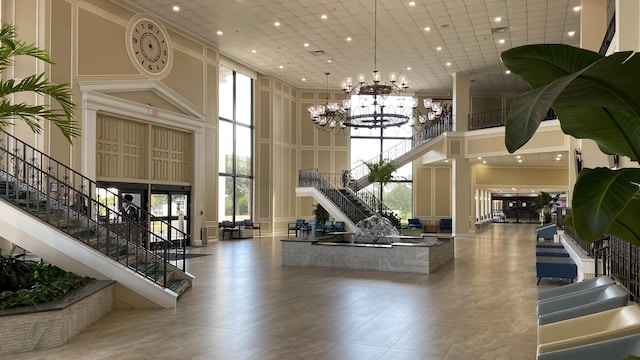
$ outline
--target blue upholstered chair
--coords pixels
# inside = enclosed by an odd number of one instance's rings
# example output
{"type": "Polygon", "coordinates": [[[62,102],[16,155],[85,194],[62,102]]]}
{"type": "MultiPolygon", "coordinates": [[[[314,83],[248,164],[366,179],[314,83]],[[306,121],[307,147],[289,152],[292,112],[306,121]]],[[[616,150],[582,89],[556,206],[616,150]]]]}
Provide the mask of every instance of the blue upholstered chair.
{"type": "Polygon", "coordinates": [[[551,224],[547,224],[536,227],[536,241],[540,238],[542,238],[548,240],[553,240],[554,236],[556,233],[556,225],[552,223],[551,224]]]}
{"type": "Polygon", "coordinates": [[[413,229],[417,229],[422,230],[423,227],[421,222],[420,219],[414,218],[410,219],[408,219],[408,228],[413,229]]]}
{"type": "Polygon", "coordinates": [[[292,223],[288,224],[288,238],[292,230],[297,238],[299,232],[304,232],[305,230],[305,220],[303,219],[297,219],[295,223],[292,223]]]}
{"type": "Polygon", "coordinates": [[[440,232],[451,233],[452,231],[452,219],[448,218],[444,218],[440,220],[439,227],[440,232]]]}

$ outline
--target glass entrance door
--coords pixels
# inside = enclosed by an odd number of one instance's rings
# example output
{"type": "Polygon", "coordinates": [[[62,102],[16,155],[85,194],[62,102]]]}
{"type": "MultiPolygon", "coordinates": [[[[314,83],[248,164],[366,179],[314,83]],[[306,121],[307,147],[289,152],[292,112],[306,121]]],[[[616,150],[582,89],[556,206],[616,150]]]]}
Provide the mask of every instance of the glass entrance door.
{"type": "Polygon", "coordinates": [[[151,212],[150,227],[151,231],[156,234],[163,237],[168,235],[173,241],[182,241],[183,237],[178,233],[167,234],[167,227],[162,221],[170,223],[171,225],[187,234],[189,233],[189,192],[172,190],[160,190],[152,189],[150,200],[150,214],[151,212]]]}

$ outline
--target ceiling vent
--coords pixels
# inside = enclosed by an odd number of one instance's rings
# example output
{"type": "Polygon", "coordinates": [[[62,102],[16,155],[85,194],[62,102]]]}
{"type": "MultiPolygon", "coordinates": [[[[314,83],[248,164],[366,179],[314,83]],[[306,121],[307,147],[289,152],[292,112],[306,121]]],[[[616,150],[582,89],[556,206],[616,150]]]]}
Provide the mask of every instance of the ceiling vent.
{"type": "Polygon", "coordinates": [[[502,27],[500,27],[492,28],[492,34],[501,33],[505,33],[509,31],[508,27],[506,26],[502,27]]]}
{"type": "Polygon", "coordinates": [[[325,52],[322,50],[314,50],[316,51],[311,51],[311,54],[314,56],[321,56],[325,55],[325,52]]]}

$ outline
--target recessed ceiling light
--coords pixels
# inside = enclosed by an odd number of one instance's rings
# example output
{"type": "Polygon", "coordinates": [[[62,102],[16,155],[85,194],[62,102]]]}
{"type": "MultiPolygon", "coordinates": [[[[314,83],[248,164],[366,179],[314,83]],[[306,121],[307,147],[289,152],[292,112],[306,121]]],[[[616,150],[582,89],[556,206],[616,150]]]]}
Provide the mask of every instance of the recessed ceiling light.
{"type": "Polygon", "coordinates": [[[281,65],[280,64],[279,69],[284,69],[284,67],[285,66],[281,65]]]}
{"type": "Polygon", "coordinates": [[[305,47],[309,47],[309,43],[304,43],[303,46],[305,47]]]}
{"type": "Polygon", "coordinates": [[[328,63],[332,63],[332,60],[328,59],[330,60],[327,60],[328,63]]]}
{"type": "Polygon", "coordinates": [[[441,48],[443,47],[440,46],[436,47],[437,52],[438,51],[441,51],[443,49],[441,48]]]}
{"type": "Polygon", "coordinates": [[[219,30],[217,32],[218,37],[219,36],[223,35],[223,32],[219,30]]]}
{"type": "Polygon", "coordinates": [[[505,42],[505,39],[499,39],[498,42],[500,44],[505,44],[506,40],[505,42]]]}
{"type": "Polygon", "coordinates": [[[300,79],[304,82],[306,81],[306,78],[304,78],[300,79]]]}
{"type": "Polygon", "coordinates": [[[556,157],[555,159],[556,161],[560,161],[562,159],[560,157],[556,157]]]}
{"type": "Polygon", "coordinates": [[[444,160],[445,164],[446,163],[450,162],[448,160],[444,160]]]}
{"type": "Polygon", "coordinates": [[[480,156],[478,156],[477,159],[480,160],[483,158],[480,156]]]}
{"type": "Polygon", "coordinates": [[[346,40],[348,42],[352,41],[352,38],[351,37],[347,37],[346,40]]]}
{"type": "Polygon", "coordinates": [[[254,49],[252,49],[251,51],[252,53],[256,53],[258,52],[254,49]]]}
{"type": "Polygon", "coordinates": [[[428,32],[432,29],[431,28],[427,26],[427,27],[424,28],[424,31],[428,32]]]}
{"type": "Polygon", "coordinates": [[[563,155],[561,154],[557,154],[557,157],[561,158],[563,155]]]}
{"type": "Polygon", "coordinates": [[[510,70],[506,70],[505,73],[506,74],[511,74],[511,71],[510,70]]]}
{"type": "Polygon", "coordinates": [[[518,159],[519,159],[522,157],[519,155],[515,157],[518,159]]]}
{"type": "Polygon", "coordinates": [[[569,31],[568,34],[568,36],[573,37],[575,35],[575,31],[569,31]]]}
{"type": "Polygon", "coordinates": [[[483,160],[482,163],[485,164],[488,162],[485,160],[483,160]]]}
{"type": "Polygon", "coordinates": [[[581,6],[574,6],[573,9],[574,12],[579,12],[581,10],[581,6]]]}
{"type": "Polygon", "coordinates": [[[412,70],[412,66],[411,68],[410,66],[406,68],[407,71],[411,71],[412,70]]]}
{"type": "Polygon", "coordinates": [[[501,22],[502,20],[502,18],[500,17],[496,17],[494,18],[495,22],[501,22]]]}
{"type": "Polygon", "coordinates": [[[524,161],[521,159],[520,159],[516,162],[521,163],[524,161]]]}
{"type": "Polygon", "coordinates": [[[448,65],[448,67],[452,65],[452,63],[451,62],[447,62],[446,65],[447,67],[448,65]]]}
{"type": "Polygon", "coordinates": [[[180,10],[180,7],[177,5],[173,5],[172,7],[172,11],[177,12],[181,11],[180,10]]]}
{"type": "Polygon", "coordinates": [[[407,4],[410,6],[414,6],[417,4],[413,1],[411,1],[407,4]]]}
{"type": "Polygon", "coordinates": [[[281,25],[280,22],[276,21],[274,24],[274,26],[279,27],[281,25]]]}
{"type": "Polygon", "coordinates": [[[323,14],[322,16],[321,14],[321,19],[324,20],[326,20],[328,18],[327,15],[323,14]]]}

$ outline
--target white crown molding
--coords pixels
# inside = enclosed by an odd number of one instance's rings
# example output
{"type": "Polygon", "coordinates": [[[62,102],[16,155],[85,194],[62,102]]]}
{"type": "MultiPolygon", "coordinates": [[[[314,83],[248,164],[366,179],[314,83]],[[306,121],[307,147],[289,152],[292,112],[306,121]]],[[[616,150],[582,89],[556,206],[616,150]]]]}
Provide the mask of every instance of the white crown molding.
{"type": "MultiPolygon", "coordinates": [[[[166,110],[160,110],[149,106],[150,109],[155,109],[159,112],[169,114],[186,119],[191,119],[187,122],[192,122],[194,117],[201,122],[205,122],[206,116],[203,112],[199,111],[195,105],[160,81],[154,80],[109,80],[105,81],[82,81],[78,82],[80,91],[84,94],[95,96],[98,94],[103,94],[138,91],[151,91],[166,100],[170,103],[191,116],[182,115],[166,110]]],[[[135,104],[136,108],[144,104],[135,103],[135,102],[117,98],[120,102],[135,104]]],[[[154,120],[159,117],[153,116],[154,120]]],[[[116,98],[109,95],[109,98],[116,98]]],[[[138,110],[137,113],[142,113],[138,110]]]]}

